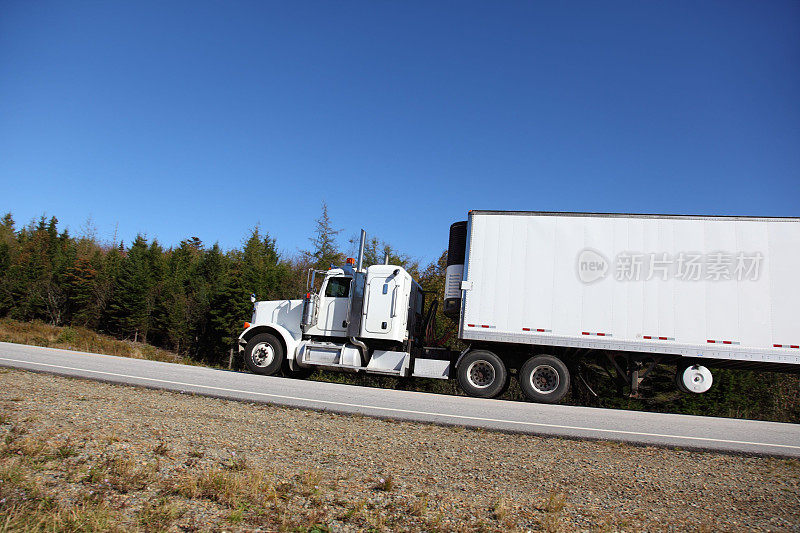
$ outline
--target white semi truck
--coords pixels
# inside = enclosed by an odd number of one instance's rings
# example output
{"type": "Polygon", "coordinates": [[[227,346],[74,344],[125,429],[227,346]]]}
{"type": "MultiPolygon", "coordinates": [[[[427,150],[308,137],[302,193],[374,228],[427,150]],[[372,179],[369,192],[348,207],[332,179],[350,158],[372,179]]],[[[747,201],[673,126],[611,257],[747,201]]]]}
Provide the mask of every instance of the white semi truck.
{"type": "Polygon", "coordinates": [[[710,368],[721,367],[800,372],[800,219],[532,212],[470,211],[468,220],[451,225],[443,312],[458,323],[458,337],[467,348],[457,351],[423,345],[434,306],[423,316],[425,293],[402,267],[391,265],[362,266],[364,232],[358,261],[350,259],[344,267],[309,273],[308,291],[302,300],[255,302],[253,316],[238,340],[247,368],[259,374],[302,373],[315,368],[372,373],[402,377],[456,378],[467,395],[489,398],[503,394],[513,374],[530,400],[554,404],[564,398],[582,360],[603,361],[612,376],[635,396],[641,382],[658,363],[676,365],[676,385],[685,392],[703,393],[713,385],[710,368]],[[319,291],[314,291],[316,274],[324,275],[319,291]]]}

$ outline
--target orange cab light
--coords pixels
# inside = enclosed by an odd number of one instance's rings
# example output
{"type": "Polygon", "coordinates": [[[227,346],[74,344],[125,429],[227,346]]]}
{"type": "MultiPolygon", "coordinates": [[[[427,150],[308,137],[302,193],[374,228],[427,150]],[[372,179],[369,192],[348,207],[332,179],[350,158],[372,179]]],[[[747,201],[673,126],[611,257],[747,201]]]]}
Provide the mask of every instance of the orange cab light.
{"type": "Polygon", "coordinates": [[[350,265],[354,265],[355,263],[355,259],[353,258],[347,258],[346,260],[346,264],[350,265]]]}
{"type": "Polygon", "coordinates": [[[248,329],[251,325],[249,322],[244,322],[244,329],[248,329]]]}

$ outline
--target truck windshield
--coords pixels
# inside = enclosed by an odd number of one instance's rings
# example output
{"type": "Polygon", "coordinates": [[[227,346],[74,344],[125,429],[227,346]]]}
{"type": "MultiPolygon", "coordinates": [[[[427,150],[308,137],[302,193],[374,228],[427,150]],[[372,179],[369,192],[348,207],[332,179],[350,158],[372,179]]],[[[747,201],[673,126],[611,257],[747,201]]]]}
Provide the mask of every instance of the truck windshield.
{"type": "Polygon", "coordinates": [[[351,278],[346,277],[329,278],[325,291],[325,297],[349,297],[350,284],[351,278]]]}

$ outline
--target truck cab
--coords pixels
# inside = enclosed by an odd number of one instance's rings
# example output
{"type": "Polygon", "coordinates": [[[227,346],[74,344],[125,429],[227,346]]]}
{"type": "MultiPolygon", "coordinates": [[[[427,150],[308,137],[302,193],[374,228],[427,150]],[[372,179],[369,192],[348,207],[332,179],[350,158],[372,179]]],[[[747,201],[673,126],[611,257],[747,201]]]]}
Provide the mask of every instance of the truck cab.
{"type": "Polygon", "coordinates": [[[345,265],[324,271],[308,271],[307,288],[303,300],[255,301],[253,317],[239,337],[239,349],[248,368],[258,374],[301,374],[317,368],[353,372],[365,372],[403,377],[414,376],[448,378],[451,362],[447,356],[432,361],[423,346],[425,326],[423,318],[424,294],[420,286],[404,268],[397,265],[381,264],[362,268],[349,258],[345,265]]]}

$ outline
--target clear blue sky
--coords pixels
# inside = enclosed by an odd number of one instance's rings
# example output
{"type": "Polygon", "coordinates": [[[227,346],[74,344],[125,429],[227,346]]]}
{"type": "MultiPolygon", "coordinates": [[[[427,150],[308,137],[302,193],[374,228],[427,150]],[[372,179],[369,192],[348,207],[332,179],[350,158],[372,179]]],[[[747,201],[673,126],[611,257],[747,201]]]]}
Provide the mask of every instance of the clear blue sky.
{"type": "Polygon", "coordinates": [[[345,241],[362,227],[426,262],[446,248],[449,223],[465,218],[469,209],[593,211],[800,216],[800,2],[482,2],[107,2],[3,1],[0,5],[0,212],[12,211],[20,224],[46,213],[76,232],[90,215],[102,238],[111,239],[116,224],[127,243],[139,231],[170,246],[192,235],[227,248],[239,245],[250,228],[259,222],[288,254],[305,247],[324,199],[345,241]]]}

